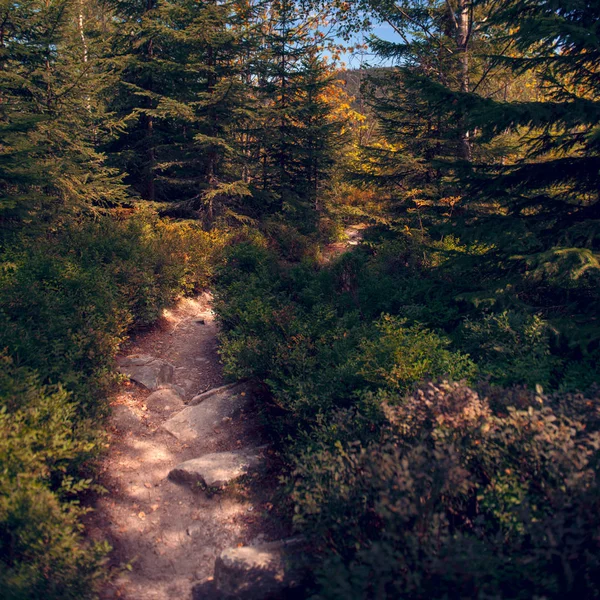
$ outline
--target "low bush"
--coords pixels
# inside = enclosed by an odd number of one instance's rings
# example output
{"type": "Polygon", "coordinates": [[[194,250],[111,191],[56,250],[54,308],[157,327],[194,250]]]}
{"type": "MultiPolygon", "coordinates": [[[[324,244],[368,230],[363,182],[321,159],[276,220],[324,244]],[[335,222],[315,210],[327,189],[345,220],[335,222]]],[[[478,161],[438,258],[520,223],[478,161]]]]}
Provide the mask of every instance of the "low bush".
{"type": "Polygon", "coordinates": [[[101,440],[89,422],[82,421],[78,413],[78,406],[61,387],[42,385],[37,376],[27,369],[16,367],[6,355],[0,355],[0,521],[0,586],[3,598],[12,600],[49,599],[77,599],[92,597],[102,576],[101,568],[108,549],[107,544],[85,544],[82,539],[79,517],[86,512],[79,504],[76,496],[90,487],[92,479],[82,476],[82,469],[98,452],[101,440]]]}
{"type": "Polygon", "coordinates": [[[407,326],[405,319],[400,319],[384,314],[376,323],[377,335],[372,339],[366,340],[361,344],[360,372],[367,380],[378,387],[398,392],[410,391],[414,385],[427,380],[438,379],[445,376],[454,380],[473,379],[476,373],[476,366],[467,355],[449,350],[450,340],[446,339],[418,324],[407,326]]]}
{"type": "Polygon", "coordinates": [[[80,599],[93,597],[97,582],[102,576],[107,545],[90,545],[82,539],[80,518],[85,511],[79,504],[79,496],[92,486],[91,461],[99,449],[98,424],[107,412],[106,392],[115,375],[114,358],[129,328],[151,324],[175,297],[204,287],[211,277],[214,257],[224,245],[227,236],[218,232],[207,233],[192,224],[162,221],[146,213],[119,220],[109,218],[73,223],[61,231],[23,240],[22,246],[5,252],[0,258],[0,461],[0,585],[2,597],[18,600],[41,599],[80,599]]]}
{"type": "Polygon", "coordinates": [[[354,301],[357,266],[349,256],[327,270],[318,271],[313,264],[286,265],[278,263],[273,252],[250,243],[230,247],[217,276],[216,307],[223,327],[221,352],[226,373],[234,378],[255,377],[268,384],[277,403],[289,416],[288,423],[294,427],[319,422],[334,408],[353,406],[357,392],[385,387],[397,391],[406,391],[427,378],[447,377],[472,379],[477,369],[468,356],[450,349],[450,340],[423,326],[385,315],[368,321],[354,301]]]}
{"type": "Polygon", "coordinates": [[[498,314],[485,314],[477,320],[466,320],[463,327],[463,345],[477,358],[478,362],[489,375],[492,381],[501,385],[509,385],[516,382],[529,385],[532,389],[538,384],[546,388],[550,385],[552,376],[559,363],[559,359],[551,354],[550,337],[552,332],[547,322],[539,317],[511,311],[505,311],[498,314]]]}
{"type": "Polygon", "coordinates": [[[410,600],[507,598],[597,598],[600,594],[596,573],[600,567],[598,470],[600,427],[593,346],[581,364],[572,350],[560,350],[560,332],[546,319],[514,303],[492,302],[476,303],[467,297],[484,269],[465,275],[454,263],[487,250],[469,247],[450,236],[432,245],[420,235],[396,234],[390,239],[370,233],[364,246],[319,269],[315,264],[281,262],[266,246],[248,242],[229,248],[216,277],[216,307],[223,326],[221,351],[227,374],[258,378],[270,388],[273,401],[269,415],[287,465],[283,496],[296,529],[308,536],[316,549],[314,575],[308,595],[320,600],[405,598],[410,600]],[[566,394],[566,390],[587,389],[586,394],[566,394]]]}
{"type": "MultiPolygon", "coordinates": [[[[600,565],[598,467],[600,440],[597,415],[590,421],[588,413],[598,413],[598,398],[583,400],[565,413],[565,398],[529,395],[528,406],[497,413],[476,391],[461,384],[430,384],[404,399],[388,396],[393,405],[384,403],[385,421],[372,441],[320,441],[296,458],[291,480],[296,522],[328,551],[324,567],[317,572],[314,598],[421,598],[595,598],[600,592],[596,575],[600,565]]],[[[353,419],[346,418],[342,427],[353,430],[353,419]]]]}
{"type": "Polygon", "coordinates": [[[87,411],[98,409],[98,395],[112,379],[112,361],[128,329],[155,321],[164,307],[177,296],[205,286],[211,274],[213,256],[223,244],[224,236],[217,233],[207,233],[191,225],[164,222],[147,215],[119,221],[107,218],[97,221],[74,224],[58,233],[27,242],[23,248],[6,253],[2,258],[0,277],[0,319],[4,323],[0,335],[0,348],[6,348],[17,363],[37,370],[44,382],[63,384],[87,411]]]}

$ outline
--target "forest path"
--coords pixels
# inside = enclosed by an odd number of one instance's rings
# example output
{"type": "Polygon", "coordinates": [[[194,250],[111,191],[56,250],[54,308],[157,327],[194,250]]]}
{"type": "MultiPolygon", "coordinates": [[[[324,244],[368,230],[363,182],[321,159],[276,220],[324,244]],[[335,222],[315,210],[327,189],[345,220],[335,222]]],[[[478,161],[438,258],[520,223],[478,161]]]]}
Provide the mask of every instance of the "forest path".
{"type": "Polygon", "coordinates": [[[168,478],[171,470],[184,461],[217,452],[254,448],[265,442],[250,401],[239,413],[207,424],[207,433],[193,440],[181,441],[162,427],[170,417],[181,412],[193,396],[223,383],[217,348],[218,329],[211,307],[211,296],[206,293],[194,298],[182,299],[171,309],[165,311],[158,324],[148,331],[134,336],[123,349],[119,363],[131,356],[149,356],[174,366],[171,390],[151,397],[151,390],[132,382],[124,382],[111,400],[113,411],[109,428],[109,447],[101,465],[100,482],[109,492],[97,499],[94,513],[89,518],[88,531],[93,539],[108,539],[114,549],[111,558],[114,568],[123,570],[103,589],[102,598],[120,598],[128,600],[182,600],[213,596],[197,590],[209,590],[216,558],[224,548],[251,544],[262,539],[276,539],[280,533],[268,517],[269,503],[273,486],[262,476],[243,485],[235,484],[220,492],[208,495],[197,486],[175,483],[168,478]],[[184,397],[180,400],[173,392],[174,388],[184,397]]]}
{"type": "Polygon", "coordinates": [[[347,226],[344,231],[345,239],[326,245],[323,250],[321,260],[324,265],[344,253],[351,247],[359,245],[362,240],[364,235],[364,231],[368,228],[367,224],[361,223],[347,226]]]}

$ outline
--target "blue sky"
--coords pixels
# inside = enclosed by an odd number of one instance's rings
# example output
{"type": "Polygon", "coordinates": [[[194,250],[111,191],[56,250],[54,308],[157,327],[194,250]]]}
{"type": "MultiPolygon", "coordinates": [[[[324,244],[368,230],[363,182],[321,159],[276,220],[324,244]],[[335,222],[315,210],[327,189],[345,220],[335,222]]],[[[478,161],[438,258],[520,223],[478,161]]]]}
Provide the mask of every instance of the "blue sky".
{"type": "MultiPolygon", "coordinates": [[[[352,69],[360,68],[361,64],[378,65],[388,65],[392,63],[378,58],[367,50],[362,54],[346,54],[342,57],[346,64],[347,68],[352,69]]],[[[398,36],[390,26],[384,23],[374,26],[370,32],[366,32],[362,35],[355,36],[351,43],[357,43],[368,38],[369,33],[371,33],[382,39],[389,41],[398,41],[398,36]]]]}

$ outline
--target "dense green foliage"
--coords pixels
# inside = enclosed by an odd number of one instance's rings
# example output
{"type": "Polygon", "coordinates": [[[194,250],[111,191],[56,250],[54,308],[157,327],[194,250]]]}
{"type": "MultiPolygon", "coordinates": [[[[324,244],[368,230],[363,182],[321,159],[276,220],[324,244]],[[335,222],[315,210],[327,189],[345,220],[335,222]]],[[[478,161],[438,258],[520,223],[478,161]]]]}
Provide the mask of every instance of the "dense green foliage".
{"type": "Polygon", "coordinates": [[[267,414],[285,461],[283,513],[315,543],[315,567],[307,593],[317,598],[598,598],[598,543],[598,384],[600,380],[599,71],[600,5],[590,0],[333,0],[236,0],[223,2],[179,0],[0,0],[0,581],[7,598],[91,598],[103,576],[104,545],[89,545],[81,533],[81,495],[93,489],[93,464],[103,444],[97,427],[107,412],[105,395],[115,377],[113,359],[130,328],[152,324],[175,297],[204,288],[216,276],[216,307],[222,323],[222,357],[228,377],[259,379],[268,392],[267,414]],[[336,36],[363,34],[380,68],[340,74],[336,36]],[[361,246],[336,258],[322,244],[341,237],[345,224],[371,225],[361,246]],[[383,40],[367,31],[373,23],[386,24],[395,37],[383,40]],[[356,99],[343,90],[352,77],[356,99]]]}
{"type": "Polygon", "coordinates": [[[526,598],[534,596],[560,598],[575,594],[591,598],[599,592],[594,575],[600,556],[597,543],[598,465],[597,362],[581,364],[579,357],[551,344],[552,330],[542,317],[514,311],[491,312],[460,299],[460,290],[469,285],[447,248],[458,240],[432,245],[395,235],[389,241],[375,241],[323,268],[309,262],[297,266],[278,262],[276,254],[254,241],[231,248],[217,278],[217,308],[223,324],[222,355],[227,373],[235,377],[257,377],[267,385],[274,400],[267,419],[279,437],[289,468],[287,485],[295,526],[324,550],[324,564],[316,568],[315,598],[423,598],[478,597],[526,598]],[[564,392],[544,395],[543,389],[581,389],[592,386],[589,397],[564,392]],[[442,379],[464,382],[460,384],[424,384],[442,379]]]}
{"type": "Polygon", "coordinates": [[[0,485],[0,581],[3,598],[24,600],[34,598],[66,598],[73,599],[89,597],[101,577],[104,558],[109,548],[107,544],[83,545],[78,519],[86,510],[79,505],[78,496],[90,488],[92,481],[81,468],[100,451],[100,441],[93,427],[78,414],[78,405],[61,387],[42,385],[38,377],[25,367],[18,367],[6,356],[2,354],[0,380],[0,459],[2,466],[0,485]]]}
{"type": "Polygon", "coordinates": [[[0,384],[0,462],[3,466],[0,481],[0,582],[5,598],[83,598],[93,596],[97,584],[105,575],[102,565],[108,547],[105,543],[91,546],[83,541],[79,517],[86,512],[80,507],[78,497],[92,486],[91,464],[103,446],[97,423],[109,410],[104,398],[110,383],[115,381],[114,356],[130,327],[151,324],[177,295],[205,287],[212,270],[212,257],[224,240],[223,235],[205,232],[193,225],[163,223],[154,217],[132,217],[119,221],[108,218],[71,225],[42,239],[35,238],[2,255],[0,286],[0,346],[3,350],[0,384]]]}

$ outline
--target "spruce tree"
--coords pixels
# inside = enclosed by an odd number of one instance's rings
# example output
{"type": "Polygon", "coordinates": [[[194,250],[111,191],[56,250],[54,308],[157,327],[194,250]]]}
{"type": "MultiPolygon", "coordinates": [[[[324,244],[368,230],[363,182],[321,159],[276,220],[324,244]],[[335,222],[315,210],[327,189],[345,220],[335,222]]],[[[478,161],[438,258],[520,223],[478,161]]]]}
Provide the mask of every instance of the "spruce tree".
{"type": "Polygon", "coordinates": [[[226,3],[161,0],[152,6],[127,5],[119,8],[122,22],[115,34],[115,45],[121,49],[112,59],[122,75],[111,107],[126,124],[123,133],[107,149],[114,161],[128,171],[130,183],[144,199],[173,203],[165,214],[206,218],[210,222],[229,200],[233,202],[249,193],[242,182],[242,158],[236,137],[248,117],[251,100],[249,83],[244,77],[248,40],[237,19],[238,4],[226,3]]]}
{"type": "MultiPolygon", "coordinates": [[[[260,151],[260,172],[255,176],[263,192],[272,196],[271,212],[281,212],[294,222],[310,228],[314,222],[319,188],[332,164],[336,145],[335,138],[340,134],[342,123],[331,118],[332,106],[326,99],[327,91],[335,82],[319,51],[321,41],[317,27],[318,18],[305,20],[294,3],[288,0],[278,0],[271,4],[270,21],[264,37],[262,60],[260,67],[258,93],[262,103],[262,126],[255,139],[260,151]]],[[[344,141],[340,137],[336,143],[344,141]]]]}
{"type": "Polygon", "coordinates": [[[69,0],[28,1],[5,4],[0,31],[0,190],[1,197],[0,208],[4,229],[19,229],[24,221],[41,224],[55,218],[65,211],[97,210],[123,200],[124,196],[118,172],[105,166],[104,157],[95,150],[98,139],[103,133],[103,112],[98,93],[104,84],[103,72],[99,67],[100,48],[94,37],[95,21],[87,18],[96,8],[90,4],[69,0]]]}

